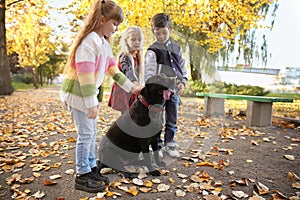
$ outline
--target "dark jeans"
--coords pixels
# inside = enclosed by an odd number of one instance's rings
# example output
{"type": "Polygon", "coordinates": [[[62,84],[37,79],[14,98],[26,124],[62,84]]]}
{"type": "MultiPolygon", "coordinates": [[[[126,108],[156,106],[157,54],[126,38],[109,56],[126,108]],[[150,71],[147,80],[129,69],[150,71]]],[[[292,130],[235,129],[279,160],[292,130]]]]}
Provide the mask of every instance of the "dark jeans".
{"type": "MultiPolygon", "coordinates": [[[[173,94],[170,98],[169,100],[166,100],[165,105],[165,126],[164,145],[166,146],[175,147],[176,143],[174,139],[177,129],[178,112],[178,108],[180,99],[180,96],[176,95],[173,94]]],[[[162,144],[163,142],[161,138],[159,138],[159,140],[158,144],[161,148],[163,146],[162,144]]]]}

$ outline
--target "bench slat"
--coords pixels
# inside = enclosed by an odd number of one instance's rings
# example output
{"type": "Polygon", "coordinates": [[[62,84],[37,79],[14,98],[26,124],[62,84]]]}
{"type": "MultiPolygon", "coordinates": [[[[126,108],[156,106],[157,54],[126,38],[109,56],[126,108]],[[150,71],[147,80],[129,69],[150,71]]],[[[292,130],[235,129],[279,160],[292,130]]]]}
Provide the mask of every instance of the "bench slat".
{"type": "Polygon", "coordinates": [[[269,97],[261,96],[239,95],[230,94],[218,93],[206,93],[198,92],[197,91],[196,96],[201,97],[222,98],[225,99],[245,100],[257,102],[293,102],[293,99],[291,98],[269,97]]]}

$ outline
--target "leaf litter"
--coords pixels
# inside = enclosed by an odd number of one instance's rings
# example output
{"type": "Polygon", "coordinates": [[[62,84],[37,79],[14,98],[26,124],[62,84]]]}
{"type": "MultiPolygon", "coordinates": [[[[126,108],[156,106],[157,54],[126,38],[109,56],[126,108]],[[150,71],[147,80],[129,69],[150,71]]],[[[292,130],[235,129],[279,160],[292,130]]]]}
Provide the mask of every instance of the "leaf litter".
{"type": "MultiPolygon", "coordinates": [[[[57,96],[43,94],[46,92],[41,89],[32,94],[20,93],[0,100],[0,108],[5,108],[5,114],[0,114],[2,129],[0,133],[0,174],[13,173],[5,179],[14,199],[29,198],[41,199],[49,195],[47,188],[43,191],[32,188],[27,188],[46,172],[68,166],[63,174],[55,174],[43,179],[44,186],[61,184],[61,180],[74,174],[74,169],[69,168],[74,164],[74,160],[69,160],[71,151],[75,148],[76,137],[69,134],[76,132],[67,113],[59,102],[57,96]],[[16,171],[30,168],[32,175],[24,178],[16,171]],[[21,189],[21,184],[27,184],[26,189],[21,189]],[[57,162],[58,157],[62,158],[57,162]]],[[[178,197],[185,197],[190,194],[201,194],[206,199],[227,199],[232,195],[236,198],[263,199],[263,195],[270,195],[273,199],[288,198],[285,194],[277,190],[272,190],[263,184],[250,177],[240,177],[231,181],[231,194],[222,194],[223,188],[227,183],[217,180],[211,169],[219,173],[223,171],[232,172],[227,174],[231,177],[238,176],[229,168],[235,164],[230,157],[235,155],[235,149],[221,147],[223,144],[238,140],[245,140],[249,138],[253,148],[258,148],[265,143],[277,145],[275,137],[268,133],[244,126],[232,127],[229,123],[222,127],[221,121],[200,116],[193,120],[181,116],[178,124],[183,136],[188,135],[194,138],[194,142],[199,149],[189,149],[179,161],[182,167],[187,169],[182,173],[174,168],[169,171],[164,171],[163,176],[154,178],[142,172],[138,179],[128,180],[121,179],[113,181],[105,191],[90,198],[82,197],[82,199],[93,199],[108,197],[118,198],[123,196],[122,191],[133,196],[138,196],[143,194],[170,193],[178,197]],[[209,138],[212,130],[217,130],[219,139],[215,144],[211,144],[211,150],[207,152],[202,152],[203,140],[209,138]],[[248,190],[253,185],[252,198],[250,193],[243,192],[242,188],[248,190]],[[188,132],[187,125],[193,131],[188,132]],[[217,161],[212,158],[220,158],[217,161]]],[[[100,116],[98,125],[100,134],[104,134],[110,124],[118,115],[108,108],[106,112],[116,117],[105,118],[100,116]]],[[[281,147],[282,150],[292,152],[297,147],[300,140],[299,135],[285,136],[291,143],[287,146],[281,147]]],[[[288,172],[287,178],[291,181],[290,188],[300,189],[299,177],[293,172],[288,172]]],[[[292,162],[299,159],[298,154],[282,154],[284,158],[292,162]]],[[[252,159],[246,159],[246,163],[251,164],[252,159]]],[[[110,168],[104,173],[112,173],[110,168]]],[[[293,128],[293,126],[286,125],[285,128],[293,128]]],[[[295,192],[294,197],[300,194],[295,192]]],[[[287,129],[282,132],[287,133],[287,129]]]]}

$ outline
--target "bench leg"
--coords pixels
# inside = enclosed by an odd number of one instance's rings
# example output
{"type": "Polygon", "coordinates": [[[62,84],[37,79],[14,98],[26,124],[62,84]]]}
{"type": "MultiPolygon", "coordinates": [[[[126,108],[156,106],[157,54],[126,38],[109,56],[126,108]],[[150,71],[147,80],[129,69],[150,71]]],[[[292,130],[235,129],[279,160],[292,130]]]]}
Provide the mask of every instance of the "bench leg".
{"type": "Polygon", "coordinates": [[[205,97],[204,102],[204,114],[207,116],[214,116],[219,115],[223,116],[225,115],[224,106],[224,99],[220,98],[217,98],[205,97]]]}
{"type": "Polygon", "coordinates": [[[272,124],[272,102],[259,102],[247,101],[246,121],[246,125],[249,126],[261,126],[259,127],[266,126],[271,126],[272,124]]]}

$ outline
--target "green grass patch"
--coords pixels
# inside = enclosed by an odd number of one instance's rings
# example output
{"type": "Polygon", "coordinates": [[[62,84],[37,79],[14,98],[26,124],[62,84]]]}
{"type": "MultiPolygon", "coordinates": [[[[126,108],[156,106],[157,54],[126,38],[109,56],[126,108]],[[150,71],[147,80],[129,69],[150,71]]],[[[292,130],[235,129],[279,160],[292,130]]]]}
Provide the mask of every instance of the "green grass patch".
{"type": "Polygon", "coordinates": [[[295,100],[300,100],[300,94],[294,93],[269,93],[266,95],[264,96],[276,97],[289,98],[293,98],[295,100]]]}
{"type": "Polygon", "coordinates": [[[12,85],[15,90],[26,89],[33,89],[34,88],[33,84],[27,84],[20,82],[13,81],[12,84],[12,85]]]}

